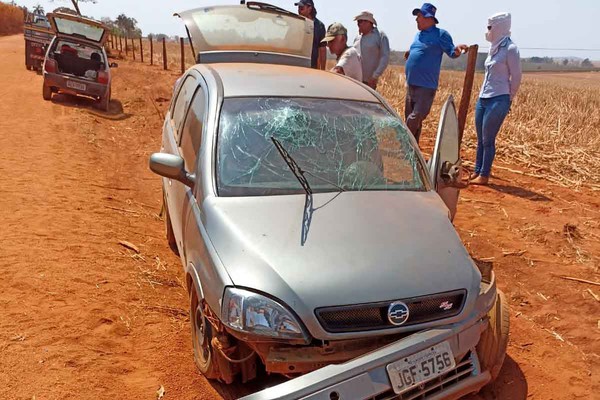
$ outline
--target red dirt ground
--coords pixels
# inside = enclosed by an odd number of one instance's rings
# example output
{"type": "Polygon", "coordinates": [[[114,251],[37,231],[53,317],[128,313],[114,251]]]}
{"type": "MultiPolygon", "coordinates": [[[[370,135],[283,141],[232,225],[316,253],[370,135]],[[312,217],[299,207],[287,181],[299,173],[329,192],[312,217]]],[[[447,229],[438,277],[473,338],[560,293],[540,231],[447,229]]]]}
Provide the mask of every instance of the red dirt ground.
{"type": "MultiPolygon", "coordinates": [[[[182,269],[178,259],[168,249],[160,216],[161,194],[159,179],[147,169],[148,156],[159,149],[162,119],[177,73],[122,60],[114,73],[113,96],[109,114],[94,110],[91,101],[56,95],[52,102],[42,101],[42,77],[25,69],[22,36],[0,37],[0,149],[0,191],[0,272],[0,399],[157,399],[156,390],[163,385],[167,399],[232,399],[256,390],[266,381],[229,387],[208,382],[194,370],[185,291],[182,284],[182,269]],[[138,254],[118,242],[127,241],[139,248],[138,254]]],[[[600,307],[598,286],[560,279],[560,274],[599,282],[600,202],[597,193],[567,189],[498,169],[492,187],[464,189],[455,225],[474,258],[493,263],[502,289],[506,291],[511,307],[511,337],[506,361],[498,381],[470,399],[591,399],[600,392],[600,307]]]]}

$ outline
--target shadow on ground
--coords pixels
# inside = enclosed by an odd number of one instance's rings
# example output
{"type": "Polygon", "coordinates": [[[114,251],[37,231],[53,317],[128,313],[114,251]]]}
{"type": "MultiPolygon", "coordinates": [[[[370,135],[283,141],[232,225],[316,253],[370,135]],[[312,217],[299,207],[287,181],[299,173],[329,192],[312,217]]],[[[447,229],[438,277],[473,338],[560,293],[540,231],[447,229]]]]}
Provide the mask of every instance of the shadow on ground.
{"type": "Polygon", "coordinates": [[[532,201],[549,202],[553,200],[544,195],[525,188],[518,187],[507,185],[502,185],[490,183],[488,187],[499,192],[532,201]]]}
{"type": "Polygon", "coordinates": [[[60,93],[62,94],[54,94],[52,98],[52,103],[68,107],[82,109],[95,116],[100,118],[117,121],[125,120],[131,117],[132,114],[125,113],[121,102],[117,99],[111,99],[108,111],[105,112],[97,108],[97,101],[90,98],[70,95],[60,93]]]}

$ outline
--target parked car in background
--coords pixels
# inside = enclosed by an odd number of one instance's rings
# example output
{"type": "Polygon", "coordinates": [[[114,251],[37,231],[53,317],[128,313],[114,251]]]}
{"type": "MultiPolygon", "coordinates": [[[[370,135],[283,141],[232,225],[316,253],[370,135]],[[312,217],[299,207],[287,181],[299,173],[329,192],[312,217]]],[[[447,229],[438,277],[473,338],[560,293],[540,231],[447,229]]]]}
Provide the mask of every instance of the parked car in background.
{"type": "Polygon", "coordinates": [[[73,95],[90,97],[97,100],[99,109],[107,111],[109,106],[111,95],[111,67],[117,67],[116,63],[110,64],[105,50],[103,46],[108,37],[108,28],[97,21],[75,15],[60,13],[49,13],[48,18],[55,35],[47,50],[44,62],[43,98],[50,101],[53,93],[65,93],[73,95]]]}
{"type": "Polygon", "coordinates": [[[203,8],[178,14],[185,22],[200,63],[189,69],[178,82],[163,127],[161,152],[151,155],[150,168],[162,178],[168,244],[180,255],[190,297],[190,313],[194,358],[199,370],[208,378],[231,384],[237,375],[243,383],[256,377],[259,368],[294,379],[254,394],[247,399],[453,399],[476,391],[497,377],[505,356],[508,337],[508,305],[496,285],[493,270],[478,266],[467,253],[452,223],[459,194],[460,166],[457,116],[451,97],[444,106],[433,156],[427,164],[412,135],[392,107],[376,92],[361,83],[338,74],[310,69],[312,22],[275,7],[258,3],[203,8]]]}
{"type": "Polygon", "coordinates": [[[41,71],[47,47],[51,41],[54,35],[49,22],[45,15],[28,13],[26,17],[24,24],[25,54],[25,64],[27,69],[36,70],[41,71]]]}

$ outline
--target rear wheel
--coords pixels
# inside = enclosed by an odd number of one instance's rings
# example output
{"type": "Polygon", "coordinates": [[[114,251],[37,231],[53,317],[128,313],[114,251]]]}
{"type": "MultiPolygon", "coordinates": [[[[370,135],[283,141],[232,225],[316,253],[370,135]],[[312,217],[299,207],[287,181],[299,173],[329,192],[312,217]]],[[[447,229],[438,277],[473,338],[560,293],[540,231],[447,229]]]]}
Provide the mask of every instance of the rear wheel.
{"type": "Polygon", "coordinates": [[[50,101],[52,97],[52,91],[50,87],[45,84],[43,86],[43,99],[47,101],[50,101]]]}
{"type": "Polygon", "coordinates": [[[106,112],[107,110],[108,112],[109,108],[111,93],[110,89],[109,89],[106,94],[106,95],[100,98],[99,101],[98,105],[101,110],[106,112]]]}
{"type": "Polygon", "coordinates": [[[195,288],[191,288],[190,314],[190,318],[192,333],[194,360],[197,367],[204,376],[208,379],[217,380],[220,376],[216,362],[213,356],[213,349],[211,343],[212,337],[212,327],[205,316],[202,302],[200,302],[195,288]]]}
{"type": "Polygon", "coordinates": [[[509,307],[503,292],[498,291],[496,303],[488,313],[489,319],[489,324],[486,330],[482,334],[479,342],[477,346],[477,351],[483,372],[487,369],[490,373],[493,381],[498,377],[506,355],[509,335],[509,307]]]}

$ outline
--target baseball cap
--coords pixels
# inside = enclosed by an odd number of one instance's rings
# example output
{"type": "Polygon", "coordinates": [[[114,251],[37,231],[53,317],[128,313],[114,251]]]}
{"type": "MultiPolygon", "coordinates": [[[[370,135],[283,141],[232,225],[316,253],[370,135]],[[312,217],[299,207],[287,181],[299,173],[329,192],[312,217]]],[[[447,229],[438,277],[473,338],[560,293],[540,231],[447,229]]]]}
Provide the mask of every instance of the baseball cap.
{"type": "Polygon", "coordinates": [[[313,0],[301,0],[293,4],[296,6],[312,6],[313,8],[315,7],[314,4],[313,0]]]}
{"type": "Polygon", "coordinates": [[[340,23],[335,23],[331,24],[328,28],[326,34],[324,38],[321,42],[329,42],[333,40],[336,36],[341,35],[347,35],[347,29],[340,23]]]}
{"type": "Polygon", "coordinates": [[[434,17],[437,10],[435,6],[430,3],[424,3],[421,8],[417,8],[412,11],[412,15],[416,16],[420,13],[421,14],[426,18],[430,18],[430,17],[434,18],[436,24],[440,22],[434,17]]]}

